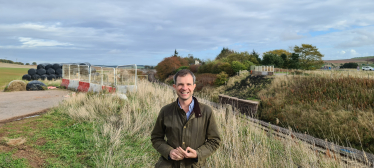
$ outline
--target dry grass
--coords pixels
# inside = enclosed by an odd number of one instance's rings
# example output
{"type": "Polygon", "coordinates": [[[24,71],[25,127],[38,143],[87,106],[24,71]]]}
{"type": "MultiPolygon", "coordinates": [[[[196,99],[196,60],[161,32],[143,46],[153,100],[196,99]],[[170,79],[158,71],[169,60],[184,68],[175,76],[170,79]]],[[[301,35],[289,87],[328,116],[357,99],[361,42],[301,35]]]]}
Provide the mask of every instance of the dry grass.
{"type": "Polygon", "coordinates": [[[291,126],[292,128],[301,132],[305,132],[316,137],[323,139],[345,146],[353,147],[359,150],[363,150],[367,152],[373,153],[374,149],[373,143],[374,137],[374,116],[372,112],[374,108],[373,102],[374,98],[373,94],[374,78],[366,76],[368,72],[350,72],[350,76],[339,71],[328,74],[324,72],[315,71],[307,74],[307,76],[299,75],[277,76],[272,83],[267,89],[260,92],[261,102],[259,109],[261,119],[275,124],[278,118],[280,122],[279,125],[286,127],[291,126]]]}
{"type": "MultiPolygon", "coordinates": [[[[60,111],[66,113],[74,119],[80,121],[93,122],[96,130],[93,142],[97,150],[94,154],[96,167],[153,167],[160,155],[151,147],[150,134],[161,107],[176,100],[176,96],[171,89],[144,81],[138,82],[138,91],[133,93],[128,94],[128,100],[123,100],[115,96],[89,93],[88,94],[80,93],[76,96],[67,100],[59,106],[60,111]]],[[[296,167],[300,166],[305,167],[342,167],[346,166],[337,158],[337,160],[327,158],[316,153],[301,142],[296,141],[291,138],[284,140],[279,140],[275,137],[269,136],[262,130],[249,123],[245,119],[230,114],[226,125],[224,109],[217,109],[213,108],[221,135],[222,141],[221,147],[209,158],[207,163],[208,167],[296,167]]]]}

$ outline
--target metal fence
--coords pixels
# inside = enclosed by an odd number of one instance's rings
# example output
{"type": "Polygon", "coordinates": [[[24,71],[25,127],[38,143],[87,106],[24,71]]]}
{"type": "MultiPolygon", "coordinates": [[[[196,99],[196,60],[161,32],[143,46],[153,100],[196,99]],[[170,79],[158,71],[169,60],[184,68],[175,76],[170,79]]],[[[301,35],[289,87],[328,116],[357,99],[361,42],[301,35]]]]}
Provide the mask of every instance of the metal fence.
{"type": "Polygon", "coordinates": [[[137,65],[135,64],[130,65],[110,66],[85,65],[73,64],[63,64],[63,72],[62,77],[63,79],[76,80],[89,83],[102,85],[103,86],[109,86],[119,88],[116,90],[127,89],[125,90],[132,89],[136,89],[138,77],[137,72],[137,65]]]}

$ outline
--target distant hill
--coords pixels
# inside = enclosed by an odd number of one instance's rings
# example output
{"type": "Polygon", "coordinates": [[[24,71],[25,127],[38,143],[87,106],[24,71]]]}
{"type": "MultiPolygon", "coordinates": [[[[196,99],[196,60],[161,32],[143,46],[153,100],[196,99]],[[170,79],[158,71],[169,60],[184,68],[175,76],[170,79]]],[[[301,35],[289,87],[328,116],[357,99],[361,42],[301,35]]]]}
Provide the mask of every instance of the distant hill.
{"type": "Polygon", "coordinates": [[[357,57],[349,59],[333,60],[323,60],[323,62],[327,63],[342,64],[351,62],[358,63],[374,63],[374,56],[369,56],[365,57],[357,57]]]}

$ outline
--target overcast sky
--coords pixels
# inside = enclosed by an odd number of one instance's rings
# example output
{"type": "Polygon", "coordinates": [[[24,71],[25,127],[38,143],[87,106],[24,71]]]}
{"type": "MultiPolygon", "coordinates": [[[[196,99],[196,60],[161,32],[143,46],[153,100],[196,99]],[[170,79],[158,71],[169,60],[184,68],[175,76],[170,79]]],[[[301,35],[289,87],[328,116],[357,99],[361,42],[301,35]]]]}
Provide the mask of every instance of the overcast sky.
{"type": "Polygon", "coordinates": [[[254,51],[261,53],[271,50],[278,49],[289,50],[292,46],[304,44],[311,44],[317,47],[324,56],[323,60],[344,59],[361,56],[374,56],[374,0],[368,0],[252,0],[229,0],[225,1],[209,0],[168,1],[164,0],[105,0],[68,0],[62,1],[40,0],[18,0],[10,1],[0,0],[0,58],[29,63],[33,62],[42,63],[90,62],[91,64],[120,65],[128,64],[155,65],[164,58],[173,55],[175,48],[182,57],[192,53],[194,57],[206,60],[215,58],[224,46],[237,51],[254,51]]]}

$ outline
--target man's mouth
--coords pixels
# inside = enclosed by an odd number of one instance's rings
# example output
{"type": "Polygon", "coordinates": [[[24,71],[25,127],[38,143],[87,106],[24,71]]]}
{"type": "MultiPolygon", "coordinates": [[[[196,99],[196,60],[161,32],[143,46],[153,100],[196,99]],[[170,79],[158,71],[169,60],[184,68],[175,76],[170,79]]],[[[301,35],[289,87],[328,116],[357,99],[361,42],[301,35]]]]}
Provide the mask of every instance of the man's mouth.
{"type": "Polygon", "coordinates": [[[186,95],[190,92],[181,92],[182,95],[186,95]]]}

